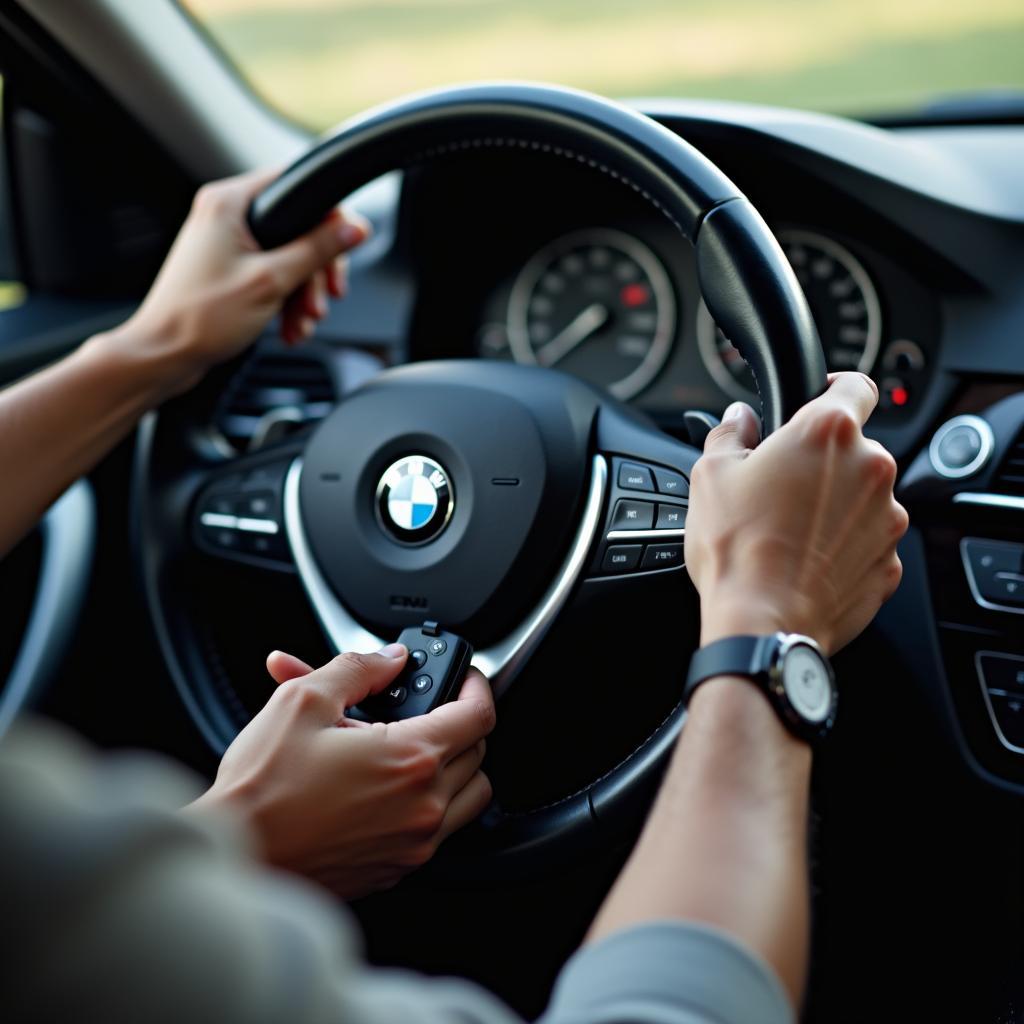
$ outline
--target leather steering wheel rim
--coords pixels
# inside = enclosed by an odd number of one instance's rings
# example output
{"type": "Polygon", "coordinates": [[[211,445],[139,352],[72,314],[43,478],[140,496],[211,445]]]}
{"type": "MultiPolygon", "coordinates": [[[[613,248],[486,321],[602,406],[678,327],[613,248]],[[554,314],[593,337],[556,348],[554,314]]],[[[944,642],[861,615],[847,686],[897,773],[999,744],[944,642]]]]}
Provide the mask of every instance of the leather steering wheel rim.
{"type": "MultiPolygon", "coordinates": [[[[253,201],[248,222],[255,239],[266,248],[282,244],[313,228],[331,208],[362,185],[390,171],[462,151],[487,148],[530,150],[573,161],[622,181],[661,211],[695,247],[699,283],[708,309],[751,366],[760,392],[765,434],[777,428],[826,386],[824,358],[808,306],[789,264],[766,224],[736,186],[695,148],[646,116],[601,98],[573,90],[525,83],[455,87],[403,100],[353,121],[300,157],[253,201]]],[[[429,868],[462,882],[530,874],[579,857],[596,839],[617,838],[640,820],[686,717],[678,704],[645,742],[600,779],[547,807],[511,816],[495,808],[474,827],[444,844],[448,853],[429,868]]],[[[700,453],[661,434],[630,409],[599,397],[604,424],[597,427],[599,449],[637,456],[688,471],[700,453]],[[617,440],[601,444],[601,431],[617,440]]],[[[185,669],[174,636],[175,607],[161,608],[160,559],[150,551],[143,569],[159,636],[179,690],[197,721],[203,724],[202,706],[216,707],[215,689],[196,682],[197,658],[185,669]]],[[[167,448],[160,427],[151,422],[140,438],[138,491],[144,532],[159,521],[161,510],[149,492],[155,454],[167,448]]]]}

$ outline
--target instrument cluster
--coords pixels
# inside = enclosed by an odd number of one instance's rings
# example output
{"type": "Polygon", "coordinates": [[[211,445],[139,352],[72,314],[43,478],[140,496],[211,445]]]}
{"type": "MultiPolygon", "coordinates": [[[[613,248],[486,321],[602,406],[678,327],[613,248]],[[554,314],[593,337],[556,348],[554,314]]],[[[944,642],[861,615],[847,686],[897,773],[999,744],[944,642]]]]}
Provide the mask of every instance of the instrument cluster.
{"type": "MultiPolygon", "coordinates": [[[[703,389],[704,406],[720,406],[733,399],[757,402],[751,371],[699,299],[693,267],[664,254],[640,232],[600,225],[563,233],[541,245],[489,299],[474,343],[479,356],[563,369],[607,390],[612,396],[644,406],[697,405],[703,389]],[[672,380],[673,374],[702,378],[698,380],[672,380]]],[[[908,317],[892,315],[896,304],[881,289],[878,273],[844,241],[815,228],[785,225],[774,228],[778,239],[808,299],[830,370],[857,370],[874,376],[881,390],[881,410],[895,414],[913,404],[923,384],[929,361],[929,332],[923,323],[909,337],[901,333],[908,317]]]]}

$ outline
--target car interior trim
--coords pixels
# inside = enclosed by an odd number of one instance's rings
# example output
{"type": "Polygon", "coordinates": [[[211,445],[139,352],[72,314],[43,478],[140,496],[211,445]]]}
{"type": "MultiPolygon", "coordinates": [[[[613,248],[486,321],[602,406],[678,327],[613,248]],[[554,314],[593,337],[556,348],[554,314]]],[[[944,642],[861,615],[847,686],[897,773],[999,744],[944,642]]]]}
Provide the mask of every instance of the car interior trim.
{"type": "Polygon", "coordinates": [[[972,492],[960,492],[952,496],[952,503],[994,507],[1013,510],[1024,511],[1024,497],[994,493],[972,492]]]}
{"type": "Polygon", "coordinates": [[[685,528],[675,529],[627,530],[614,530],[609,532],[606,537],[607,541],[628,540],[639,540],[680,539],[685,537],[685,528]]]}
{"type": "Polygon", "coordinates": [[[51,507],[41,523],[43,546],[37,587],[27,627],[8,678],[0,690],[0,737],[21,712],[29,708],[59,671],[81,617],[89,587],[96,543],[96,500],[90,483],[83,477],[74,483],[51,507]]]}

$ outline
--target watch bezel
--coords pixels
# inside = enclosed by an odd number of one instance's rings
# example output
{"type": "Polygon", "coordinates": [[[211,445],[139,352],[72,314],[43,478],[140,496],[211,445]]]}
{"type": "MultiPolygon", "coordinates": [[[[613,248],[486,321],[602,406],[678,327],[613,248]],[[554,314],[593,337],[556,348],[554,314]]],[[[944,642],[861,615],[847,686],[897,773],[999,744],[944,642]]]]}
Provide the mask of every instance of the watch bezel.
{"type": "Polygon", "coordinates": [[[780,714],[793,732],[805,739],[821,739],[828,735],[834,725],[837,710],[838,694],[834,672],[830,662],[818,643],[811,637],[800,634],[787,634],[779,632],[773,635],[774,642],[766,674],[766,687],[780,714]],[[824,668],[829,685],[830,695],[829,709],[825,717],[820,721],[811,720],[802,714],[791,701],[785,687],[784,676],[784,666],[787,657],[795,647],[807,647],[814,653],[824,668]]]}

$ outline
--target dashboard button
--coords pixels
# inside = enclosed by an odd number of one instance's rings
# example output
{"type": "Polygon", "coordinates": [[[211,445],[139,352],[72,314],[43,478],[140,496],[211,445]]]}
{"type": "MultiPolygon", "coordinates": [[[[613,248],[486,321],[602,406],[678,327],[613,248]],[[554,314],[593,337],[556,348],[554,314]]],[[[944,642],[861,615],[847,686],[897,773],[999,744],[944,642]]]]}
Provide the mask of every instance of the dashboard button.
{"type": "Polygon", "coordinates": [[[619,573],[631,571],[636,568],[640,560],[642,549],[642,545],[614,545],[608,547],[602,565],[602,570],[606,573],[619,573]]]}
{"type": "Polygon", "coordinates": [[[975,474],[988,462],[994,449],[994,435],[987,421],[977,416],[968,414],[954,417],[938,428],[929,445],[929,458],[933,468],[938,475],[951,479],[961,479],[975,474]]]}
{"type": "Polygon", "coordinates": [[[643,557],[641,568],[646,569],[659,569],[674,568],[683,565],[684,545],[679,543],[671,544],[656,544],[648,545],[643,557]]]}
{"type": "Polygon", "coordinates": [[[983,596],[995,603],[1001,603],[1016,606],[1024,606],[1024,575],[1008,572],[997,572],[991,580],[987,582],[982,592],[983,596]]]}
{"type": "Polygon", "coordinates": [[[978,662],[983,682],[988,690],[997,690],[1010,695],[1018,694],[1024,698],[1024,658],[999,655],[986,652],[978,654],[978,662]]]}
{"type": "Polygon", "coordinates": [[[681,497],[689,496],[688,481],[683,475],[669,470],[654,468],[654,474],[658,492],[681,497]]]}
{"type": "Polygon", "coordinates": [[[965,538],[960,545],[969,585],[976,602],[983,607],[1001,607],[1013,610],[1024,607],[1024,545],[973,538],[965,538]]]}
{"type": "Polygon", "coordinates": [[[681,505],[658,504],[656,523],[656,529],[680,529],[685,528],[687,508],[681,505]]]}
{"type": "Polygon", "coordinates": [[[619,469],[618,480],[618,486],[623,489],[650,492],[655,491],[650,469],[646,467],[632,463],[622,463],[619,469]]]}
{"type": "Polygon", "coordinates": [[[1014,695],[1010,696],[991,694],[989,698],[999,733],[1005,743],[1015,748],[1020,748],[1024,753],[1024,697],[1014,695]]]}
{"type": "Polygon", "coordinates": [[[649,529],[653,528],[655,505],[652,503],[622,499],[617,502],[611,526],[611,530],[630,529],[649,529]]]}
{"type": "Polygon", "coordinates": [[[238,515],[243,517],[264,518],[274,518],[275,508],[275,498],[271,492],[244,493],[240,498],[238,505],[238,515]]]}

